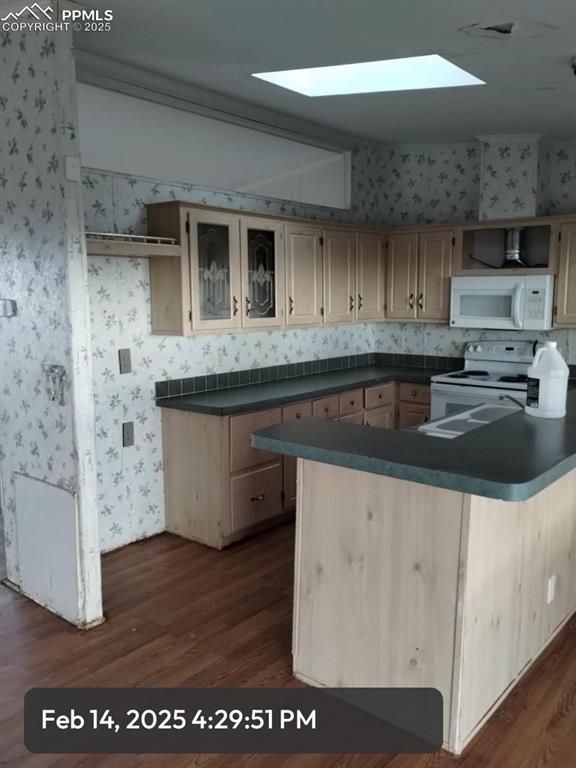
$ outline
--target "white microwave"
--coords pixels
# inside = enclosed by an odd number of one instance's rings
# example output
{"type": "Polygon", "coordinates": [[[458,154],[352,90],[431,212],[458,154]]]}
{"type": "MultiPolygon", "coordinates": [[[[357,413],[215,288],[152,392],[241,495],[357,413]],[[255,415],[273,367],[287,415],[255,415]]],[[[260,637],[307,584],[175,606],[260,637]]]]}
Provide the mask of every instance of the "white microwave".
{"type": "Polygon", "coordinates": [[[514,330],[547,330],[552,327],[554,292],[554,275],[549,275],[532,276],[454,277],[451,281],[451,299],[450,322],[451,327],[514,330]]]}

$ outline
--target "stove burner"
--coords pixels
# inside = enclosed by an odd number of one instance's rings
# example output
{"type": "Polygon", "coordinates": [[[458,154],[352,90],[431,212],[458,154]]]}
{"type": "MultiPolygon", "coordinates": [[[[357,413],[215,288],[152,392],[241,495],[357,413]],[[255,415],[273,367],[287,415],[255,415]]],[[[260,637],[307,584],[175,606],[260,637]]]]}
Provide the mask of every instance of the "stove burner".
{"type": "Polygon", "coordinates": [[[464,371],[452,374],[450,374],[450,378],[464,379],[468,378],[479,377],[485,377],[489,375],[487,371],[479,370],[467,370],[469,371],[464,371]]]}
{"type": "Polygon", "coordinates": [[[508,375],[500,377],[499,381],[503,382],[512,383],[524,383],[528,380],[528,376],[525,374],[520,374],[516,375],[508,375]]]}

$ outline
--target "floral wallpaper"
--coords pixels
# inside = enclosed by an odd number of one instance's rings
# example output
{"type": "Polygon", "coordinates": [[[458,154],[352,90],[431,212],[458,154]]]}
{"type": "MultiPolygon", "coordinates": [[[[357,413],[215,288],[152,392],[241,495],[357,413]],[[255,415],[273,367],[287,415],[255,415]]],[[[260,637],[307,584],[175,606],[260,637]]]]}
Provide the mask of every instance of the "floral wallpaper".
{"type": "Polygon", "coordinates": [[[467,221],[476,219],[478,208],[478,188],[480,168],[480,154],[478,142],[448,145],[438,144],[411,144],[386,147],[359,147],[353,153],[353,198],[359,211],[366,221],[393,226],[467,221]]]}
{"type": "Polygon", "coordinates": [[[336,328],[274,331],[243,334],[200,335],[192,337],[154,336],[150,334],[149,270],[147,260],[113,259],[106,257],[89,257],[91,311],[92,315],[98,482],[98,500],[101,517],[101,546],[105,551],[164,530],[163,478],[160,409],[155,406],[154,383],[161,379],[179,378],[365,352],[371,350],[372,326],[362,324],[336,328]],[[127,448],[121,446],[121,426],[123,421],[135,421],[135,446],[127,448]],[[118,371],[118,348],[131,349],[132,373],[120,375],[118,371]]]}
{"type": "Polygon", "coordinates": [[[541,142],[539,169],[538,215],[557,215],[573,213],[576,209],[576,142],[546,140],[541,142]]]}
{"type": "Polygon", "coordinates": [[[576,364],[576,329],[566,329],[543,332],[518,332],[451,328],[446,325],[388,322],[372,325],[373,341],[373,351],[382,352],[455,357],[462,356],[465,344],[478,339],[506,340],[512,338],[519,340],[532,340],[536,338],[540,340],[556,340],[560,351],[569,364],[576,364]]]}
{"type": "Polygon", "coordinates": [[[538,147],[538,137],[495,136],[482,138],[482,149],[480,187],[479,216],[480,220],[535,216],[537,211],[538,169],[539,152],[538,147]]]}
{"type": "Polygon", "coordinates": [[[71,40],[66,34],[22,33],[0,33],[0,200],[0,297],[17,300],[18,314],[12,318],[0,318],[0,420],[2,439],[0,449],[1,501],[5,524],[7,571],[11,581],[20,584],[17,554],[17,515],[12,478],[15,472],[54,484],[76,494],[80,531],[78,544],[84,579],[80,587],[79,616],[89,620],[100,614],[99,556],[89,537],[96,539],[98,519],[95,509],[95,479],[91,363],[88,332],[86,255],[83,249],[83,225],[79,183],[66,180],[65,156],[77,156],[74,70],[71,40]],[[64,404],[49,399],[42,367],[46,362],[63,365],[67,373],[64,404]]]}

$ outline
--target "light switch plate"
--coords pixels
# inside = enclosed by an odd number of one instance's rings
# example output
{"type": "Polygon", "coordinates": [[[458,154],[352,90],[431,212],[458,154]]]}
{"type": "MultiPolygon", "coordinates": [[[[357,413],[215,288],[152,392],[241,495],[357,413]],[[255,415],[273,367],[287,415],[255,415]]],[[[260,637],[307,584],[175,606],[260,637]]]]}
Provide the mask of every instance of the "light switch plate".
{"type": "Polygon", "coordinates": [[[132,372],[131,363],[131,353],[129,348],[125,348],[118,351],[119,359],[119,370],[120,374],[126,374],[132,372]]]}
{"type": "Polygon", "coordinates": [[[134,422],[130,421],[131,422],[124,422],[122,425],[122,441],[123,447],[132,447],[134,444],[134,422]]]}
{"type": "Polygon", "coordinates": [[[10,299],[0,299],[0,317],[13,317],[17,316],[17,304],[16,300],[10,299]]]}

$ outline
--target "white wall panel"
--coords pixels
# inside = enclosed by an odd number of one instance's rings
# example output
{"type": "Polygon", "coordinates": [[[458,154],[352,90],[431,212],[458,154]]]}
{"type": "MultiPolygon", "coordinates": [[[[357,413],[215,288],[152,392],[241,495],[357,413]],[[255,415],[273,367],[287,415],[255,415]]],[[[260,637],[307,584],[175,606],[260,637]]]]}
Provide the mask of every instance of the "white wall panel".
{"type": "Polygon", "coordinates": [[[348,208],[350,181],[348,155],[292,141],[99,88],[79,83],[78,88],[80,141],[82,164],[88,167],[233,191],[243,191],[258,195],[338,208],[348,208]]]}

